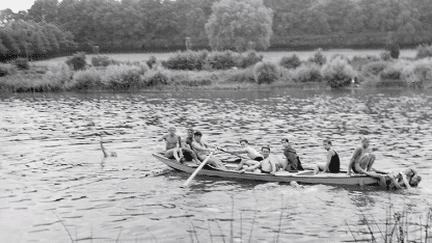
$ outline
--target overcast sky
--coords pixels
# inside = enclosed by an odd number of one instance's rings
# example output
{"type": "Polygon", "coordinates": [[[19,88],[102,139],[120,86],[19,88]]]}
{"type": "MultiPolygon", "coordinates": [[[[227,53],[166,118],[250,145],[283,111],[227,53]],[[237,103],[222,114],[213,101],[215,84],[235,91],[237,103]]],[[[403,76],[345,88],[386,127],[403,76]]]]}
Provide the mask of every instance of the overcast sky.
{"type": "Polygon", "coordinates": [[[14,12],[16,13],[21,10],[28,10],[33,4],[35,0],[0,0],[0,10],[6,9],[9,8],[14,12]]]}

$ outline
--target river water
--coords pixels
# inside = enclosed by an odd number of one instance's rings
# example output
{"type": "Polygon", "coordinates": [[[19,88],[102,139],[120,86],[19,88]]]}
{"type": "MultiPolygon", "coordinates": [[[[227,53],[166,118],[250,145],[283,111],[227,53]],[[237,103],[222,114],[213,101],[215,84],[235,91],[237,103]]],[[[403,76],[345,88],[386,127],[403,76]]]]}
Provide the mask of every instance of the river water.
{"type": "Polygon", "coordinates": [[[431,181],[432,167],[432,93],[427,91],[380,90],[376,91],[351,90],[347,91],[268,89],[251,91],[203,90],[127,93],[2,94],[0,100],[0,242],[231,242],[349,242],[370,238],[363,215],[373,224],[376,238],[381,238],[386,214],[391,204],[397,212],[407,211],[409,221],[418,224],[409,228],[411,240],[421,237],[416,230],[426,217],[432,201],[431,181]],[[187,126],[201,130],[207,142],[234,148],[240,138],[247,138],[257,150],[261,144],[271,144],[273,154],[281,154],[280,138],[288,137],[306,166],[325,161],[325,151],[321,145],[324,138],[330,137],[341,158],[341,167],[345,170],[351,154],[360,141],[360,136],[369,136],[377,158],[375,168],[395,171],[415,165],[423,178],[419,188],[397,192],[381,190],[377,188],[349,188],[319,185],[303,185],[295,187],[286,184],[237,182],[198,176],[188,190],[179,188],[189,175],[170,170],[150,155],[164,147],[157,139],[164,134],[169,126],[177,126],[179,135],[185,135],[187,126]],[[108,152],[115,151],[118,157],[103,158],[99,143],[101,134],[108,152]]]}

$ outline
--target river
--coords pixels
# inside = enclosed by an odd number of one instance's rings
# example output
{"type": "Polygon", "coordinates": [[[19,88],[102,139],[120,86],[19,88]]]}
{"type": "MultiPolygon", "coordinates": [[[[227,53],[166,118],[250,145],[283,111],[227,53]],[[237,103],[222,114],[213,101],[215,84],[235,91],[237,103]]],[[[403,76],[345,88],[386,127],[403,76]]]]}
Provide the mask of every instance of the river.
{"type": "MultiPolygon", "coordinates": [[[[347,90],[343,91],[271,89],[248,91],[198,90],[152,91],[133,93],[92,93],[0,94],[0,242],[231,242],[343,242],[370,238],[364,216],[373,223],[376,238],[381,238],[387,211],[392,204],[395,212],[407,212],[409,222],[424,222],[432,200],[431,184],[432,180],[432,91],[376,90],[347,90]],[[368,135],[377,158],[374,167],[386,170],[399,170],[415,165],[423,179],[417,189],[401,191],[387,191],[376,188],[349,188],[320,185],[301,185],[295,188],[287,184],[237,182],[198,176],[187,191],[179,187],[189,176],[169,169],[151,155],[163,148],[163,143],[155,141],[166,132],[169,126],[176,126],[179,134],[184,136],[189,126],[202,131],[207,142],[234,148],[240,138],[247,138],[256,149],[263,144],[270,144],[274,154],[281,154],[280,138],[289,138],[305,166],[325,161],[326,152],[322,147],[322,140],[330,137],[341,158],[341,167],[345,170],[353,150],[360,144],[360,136],[368,135]],[[101,134],[107,151],[116,151],[117,157],[104,158],[99,143],[101,134]]],[[[410,239],[422,237],[416,230],[420,226],[412,225],[410,239]]]]}

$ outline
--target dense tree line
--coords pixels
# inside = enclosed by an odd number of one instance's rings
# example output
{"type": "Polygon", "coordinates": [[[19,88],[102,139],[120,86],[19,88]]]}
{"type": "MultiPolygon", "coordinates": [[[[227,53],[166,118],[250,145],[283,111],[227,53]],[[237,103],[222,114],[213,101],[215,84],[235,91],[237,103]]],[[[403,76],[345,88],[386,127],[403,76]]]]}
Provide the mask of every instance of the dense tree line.
{"type": "MultiPolygon", "coordinates": [[[[36,0],[33,6],[27,11],[13,12],[9,10],[2,10],[0,17],[0,53],[14,55],[31,55],[43,53],[49,54],[71,49],[74,40],[77,44],[77,50],[91,51],[93,46],[98,45],[102,52],[119,51],[174,50],[184,48],[185,37],[190,37],[193,49],[208,48],[210,44],[205,27],[212,13],[212,6],[217,0],[120,0],[36,0]]],[[[272,10],[272,35],[270,41],[270,48],[329,47],[384,47],[390,31],[400,45],[415,45],[425,42],[429,43],[432,39],[432,0],[264,0],[264,5],[272,10]]]]}

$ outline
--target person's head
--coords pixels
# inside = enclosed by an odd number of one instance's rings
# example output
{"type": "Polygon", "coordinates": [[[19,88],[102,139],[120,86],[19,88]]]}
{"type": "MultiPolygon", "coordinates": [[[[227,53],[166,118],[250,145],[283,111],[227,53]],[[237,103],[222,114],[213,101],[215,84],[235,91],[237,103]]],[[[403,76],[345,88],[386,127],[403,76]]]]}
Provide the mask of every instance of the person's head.
{"type": "Polygon", "coordinates": [[[195,131],[194,134],[194,138],[196,141],[200,141],[202,137],[202,133],[199,131],[195,131]]]}
{"type": "Polygon", "coordinates": [[[288,147],[290,144],[288,138],[284,138],[280,140],[282,141],[281,142],[284,147],[288,147]]]}
{"type": "Polygon", "coordinates": [[[370,142],[369,138],[365,136],[365,138],[364,136],[361,140],[363,148],[367,148],[369,146],[370,142]]]}
{"type": "Polygon", "coordinates": [[[328,151],[331,147],[332,145],[332,143],[330,139],[325,139],[323,142],[323,147],[326,148],[324,149],[328,151]]]}
{"type": "Polygon", "coordinates": [[[187,131],[188,138],[189,137],[193,137],[194,133],[194,130],[192,128],[188,128],[187,131]]]}
{"type": "Polygon", "coordinates": [[[176,128],[174,127],[170,127],[168,130],[169,134],[174,135],[176,132],[176,128]]]}
{"type": "Polygon", "coordinates": [[[241,147],[245,147],[249,144],[247,140],[245,139],[241,139],[240,142],[239,141],[241,147]]]}
{"type": "Polygon", "coordinates": [[[417,187],[420,182],[422,179],[422,177],[418,174],[414,174],[416,175],[413,175],[409,181],[410,186],[415,187],[417,187]]]}
{"type": "Polygon", "coordinates": [[[408,180],[413,177],[413,176],[417,174],[417,170],[413,167],[411,166],[407,168],[404,172],[408,180]]]}
{"type": "Polygon", "coordinates": [[[270,146],[268,145],[264,145],[263,147],[262,145],[261,152],[262,154],[264,158],[265,158],[269,157],[270,151],[270,146]]]}

